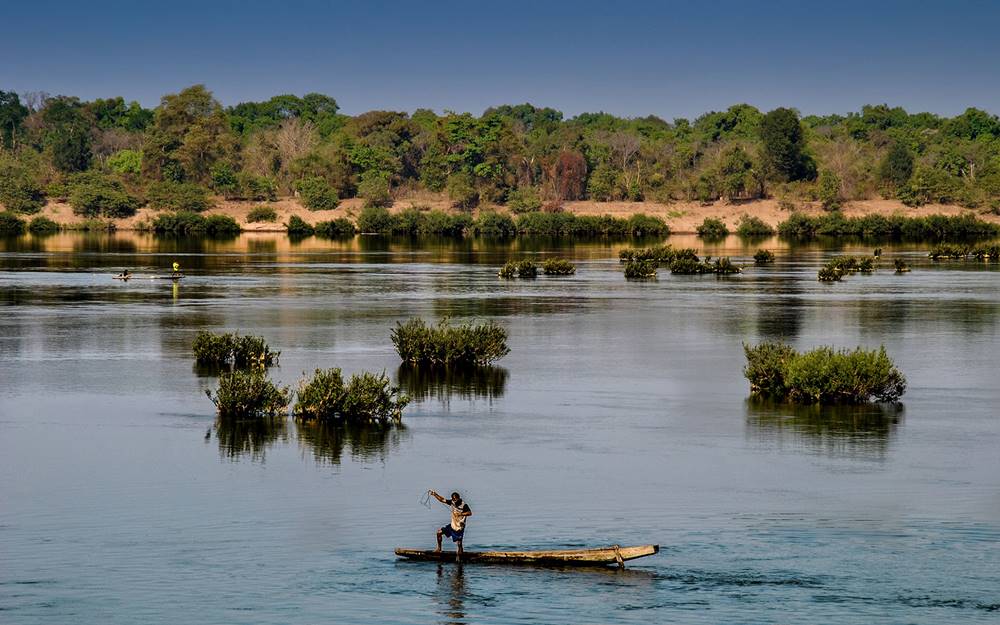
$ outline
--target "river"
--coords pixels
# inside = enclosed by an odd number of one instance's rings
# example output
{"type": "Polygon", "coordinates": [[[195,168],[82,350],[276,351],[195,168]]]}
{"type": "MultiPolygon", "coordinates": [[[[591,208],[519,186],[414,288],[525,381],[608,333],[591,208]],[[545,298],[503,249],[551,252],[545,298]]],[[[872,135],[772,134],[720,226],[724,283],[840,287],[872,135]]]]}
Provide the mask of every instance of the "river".
{"type": "Polygon", "coordinates": [[[1000,266],[969,261],[929,262],[926,245],[886,245],[881,271],[830,285],[816,282],[816,269],[832,254],[870,252],[871,246],[744,244],[735,237],[707,246],[694,237],[673,236],[670,243],[746,260],[760,245],[776,251],[777,263],[730,277],[669,275],[650,282],[624,281],[616,253],[627,243],[527,241],[290,240],[282,234],[245,235],[230,241],[169,241],[144,234],[68,234],[0,240],[0,621],[6,623],[568,623],[988,623],[1000,615],[1000,266]],[[219,427],[205,392],[215,379],[194,369],[190,343],[201,328],[262,334],[282,356],[271,376],[290,386],[317,367],[385,371],[415,398],[403,415],[405,427],[387,431],[300,432],[293,422],[269,428],[219,427]],[[780,338],[796,346],[885,347],[910,382],[900,407],[812,410],[748,403],[742,344],[780,338]],[[659,543],[660,554],[632,562],[626,571],[559,570],[400,562],[392,555],[394,546],[431,548],[448,509],[420,503],[428,488],[461,491],[473,509],[465,548],[546,548],[659,543]],[[509,330],[511,352],[495,368],[442,381],[402,368],[388,337],[395,323],[411,317],[495,320],[509,330]],[[507,258],[565,256],[578,264],[576,276],[504,281],[495,273],[507,258]],[[188,276],[183,280],[111,280],[115,272],[161,273],[176,259],[188,276]],[[905,258],[914,272],[894,276],[894,258],[905,258]]]}

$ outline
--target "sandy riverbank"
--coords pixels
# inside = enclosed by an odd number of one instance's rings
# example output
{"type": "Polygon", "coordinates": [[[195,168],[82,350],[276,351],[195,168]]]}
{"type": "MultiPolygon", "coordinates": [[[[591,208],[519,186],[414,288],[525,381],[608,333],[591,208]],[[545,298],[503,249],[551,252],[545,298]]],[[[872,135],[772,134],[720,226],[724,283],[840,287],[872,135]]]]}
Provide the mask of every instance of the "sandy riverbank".
{"type": "MultiPolygon", "coordinates": [[[[774,226],[788,218],[789,211],[779,207],[778,200],[758,200],[742,203],[716,202],[708,205],[692,202],[679,202],[668,204],[649,202],[601,202],[581,201],[564,203],[564,210],[581,215],[599,215],[608,214],[618,217],[627,217],[639,212],[663,218],[675,234],[694,233],[697,226],[707,217],[719,218],[734,230],[741,216],[745,214],[757,217],[774,226]]],[[[269,232],[284,231],[284,223],[294,214],[312,224],[341,217],[356,218],[362,208],[363,200],[358,198],[344,200],[336,210],[324,211],[308,211],[294,198],[283,198],[268,204],[276,210],[279,219],[275,222],[247,223],[246,218],[250,210],[261,203],[217,200],[216,207],[205,214],[223,214],[231,216],[247,231],[269,232]]],[[[917,217],[935,214],[958,215],[970,211],[959,206],[931,204],[919,207],[908,207],[895,200],[865,200],[845,204],[843,211],[848,217],[875,214],[917,217]]],[[[451,211],[450,203],[445,196],[424,194],[416,197],[399,199],[390,210],[397,212],[416,205],[451,211]]],[[[63,224],[74,224],[82,222],[83,218],[73,214],[71,206],[62,202],[51,202],[39,213],[63,224]]],[[[144,207],[133,217],[115,221],[120,230],[137,230],[140,225],[151,221],[160,212],[144,207]]],[[[797,210],[811,214],[819,214],[823,211],[818,204],[798,203],[797,210]]],[[[976,213],[981,219],[1000,224],[1000,216],[976,213]]],[[[503,211],[504,207],[486,207],[503,211]]]]}

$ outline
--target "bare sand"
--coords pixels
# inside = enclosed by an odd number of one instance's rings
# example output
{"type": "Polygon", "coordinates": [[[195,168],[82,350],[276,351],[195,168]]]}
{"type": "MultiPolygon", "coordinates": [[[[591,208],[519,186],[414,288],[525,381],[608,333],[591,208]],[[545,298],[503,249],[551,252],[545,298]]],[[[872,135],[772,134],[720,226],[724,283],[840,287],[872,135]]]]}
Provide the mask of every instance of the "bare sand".
{"type": "MultiPolygon", "coordinates": [[[[707,216],[720,219],[733,231],[743,214],[759,218],[773,227],[787,219],[790,212],[780,207],[777,200],[757,200],[738,203],[717,202],[703,205],[697,202],[678,202],[667,204],[652,202],[602,202],[580,201],[563,203],[564,210],[579,215],[612,215],[616,217],[626,217],[639,213],[661,217],[667,222],[673,233],[690,235],[707,216]]],[[[251,209],[262,204],[261,202],[237,202],[218,199],[215,207],[204,214],[223,214],[233,217],[246,232],[284,232],[284,225],[293,214],[310,224],[342,217],[355,219],[361,210],[364,201],[358,198],[344,199],[336,210],[312,211],[305,209],[296,198],[283,198],[267,204],[276,210],[279,218],[274,222],[247,223],[246,218],[251,209]]],[[[865,200],[846,203],[842,209],[846,216],[861,216],[871,214],[891,215],[898,214],[910,217],[928,216],[933,214],[958,215],[971,211],[960,206],[931,204],[918,207],[908,207],[895,200],[865,200]]],[[[422,193],[416,196],[404,197],[395,201],[391,211],[397,212],[415,205],[448,211],[454,210],[444,195],[422,193]]],[[[72,225],[85,220],[74,214],[70,206],[62,202],[50,202],[40,213],[62,224],[72,225]]],[[[133,217],[115,221],[120,230],[141,230],[143,224],[151,222],[160,211],[144,207],[133,217]]],[[[809,214],[819,214],[823,212],[818,203],[801,203],[796,203],[796,210],[809,214]]],[[[1000,215],[975,213],[982,219],[1000,224],[1000,215]]],[[[502,207],[486,206],[478,210],[507,210],[502,207]]]]}

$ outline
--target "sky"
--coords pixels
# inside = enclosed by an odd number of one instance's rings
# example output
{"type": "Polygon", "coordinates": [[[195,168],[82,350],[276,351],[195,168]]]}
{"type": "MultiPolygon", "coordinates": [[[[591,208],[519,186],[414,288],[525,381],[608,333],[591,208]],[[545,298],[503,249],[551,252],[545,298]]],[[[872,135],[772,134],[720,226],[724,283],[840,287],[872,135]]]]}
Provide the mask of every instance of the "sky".
{"type": "Polygon", "coordinates": [[[603,111],[624,116],[688,117],[746,102],[765,110],[788,105],[806,114],[845,113],[876,102],[951,116],[973,105],[1000,114],[1000,2],[843,1],[715,1],[685,2],[621,0],[459,2],[426,0],[413,2],[286,0],[124,2],[31,0],[0,6],[0,90],[74,95],[86,100],[119,95],[155,107],[161,96],[201,82],[224,104],[262,100],[281,93],[321,92],[334,97],[346,114],[376,109],[411,111],[418,108],[479,113],[491,105],[526,103],[557,108],[567,115],[603,111]]]}

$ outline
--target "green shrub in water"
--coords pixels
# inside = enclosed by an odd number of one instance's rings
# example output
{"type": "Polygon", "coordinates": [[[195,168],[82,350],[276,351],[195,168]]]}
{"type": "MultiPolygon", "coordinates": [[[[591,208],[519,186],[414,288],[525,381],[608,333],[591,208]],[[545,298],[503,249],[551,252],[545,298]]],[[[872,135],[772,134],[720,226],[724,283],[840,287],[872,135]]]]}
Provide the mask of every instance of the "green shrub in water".
{"type": "Polygon", "coordinates": [[[410,400],[391,384],[384,371],[379,375],[367,372],[353,375],[345,385],[340,368],[324,370],[317,369],[311,379],[301,380],[293,413],[297,420],[306,421],[381,424],[401,421],[403,409],[410,400]]]}
{"type": "Polygon", "coordinates": [[[521,261],[509,261],[498,271],[498,276],[502,278],[535,278],[538,274],[538,268],[532,260],[523,260],[521,261]]]}
{"type": "Polygon", "coordinates": [[[250,335],[241,336],[237,333],[215,333],[201,330],[196,336],[193,347],[196,363],[200,365],[246,367],[252,366],[267,367],[272,366],[277,363],[280,352],[272,351],[263,337],[250,335]]]}
{"type": "Polygon", "coordinates": [[[894,260],[895,273],[900,274],[910,272],[911,270],[907,264],[903,260],[899,259],[894,260]]]}
{"type": "Polygon", "coordinates": [[[211,390],[205,390],[206,394],[215,405],[219,417],[225,419],[263,418],[285,414],[291,401],[291,392],[288,387],[278,388],[263,371],[258,369],[249,371],[238,370],[221,374],[219,380],[219,386],[214,395],[211,390]]]}
{"type": "Polygon", "coordinates": [[[707,239],[719,239],[728,236],[729,231],[724,222],[719,219],[715,218],[706,217],[700,225],[696,229],[698,236],[707,239]]]}
{"type": "Polygon", "coordinates": [[[744,345],[747,364],[743,373],[750,383],[752,395],[797,403],[840,404],[856,404],[872,402],[895,402],[905,393],[906,381],[882,347],[877,350],[866,350],[860,347],[853,350],[836,350],[831,347],[821,347],[802,354],[785,345],[765,342],[756,346],[744,345]]]}
{"type": "Polygon", "coordinates": [[[277,212],[272,206],[266,205],[259,205],[250,210],[247,215],[246,220],[249,223],[271,222],[272,223],[277,221],[278,216],[277,212]]]}
{"type": "Polygon", "coordinates": [[[934,247],[928,254],[929,258],[936,261],[943,259],[961,259],[966,257],[969,253],[969,247],[943,243],[934,247]]]}
{"type": "Polygon", "coordinates": [[[571,275],[575,273],[576,269],[574,264],[564,259],[554,258],[545,260],[542,264],[542,270],[545,275],[571,275]]]}
{"type": "Polygon", "coordinates": [[[760,265],[770,264],[775,261],[775,257],[774,253],[768,250],[762,249],[758,249],[754,255],[755,264],[760,265]]]}
{"type": "Polygon", "coordinates": [[[477,325],[467,324],[452,326],[445,318],[436,326],[427,325],[421,318],[414,318],[404,323],[398,323],[391,335],[392,342],[401,358],[406,362],[432,364],[487,364],[497,360],[510,352],[507,346],[507,330],[491,321],[477,325]]]}
{"type": "Polygon", "coordinates": [[[631,280],[651,279],[656,277],[658,263],[652,260],[628,260],[625,264],[623,271],[625,278],[631,280]]]}
{"type": "Polygon", "coordinates": [[[827,265],[820,268],[818,272],[818,281],[823,282],[832,282],[841,281],[842,277],[842,271],[834,267],[827,265]]]}

